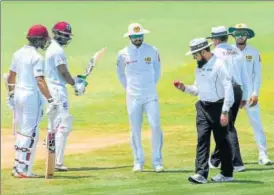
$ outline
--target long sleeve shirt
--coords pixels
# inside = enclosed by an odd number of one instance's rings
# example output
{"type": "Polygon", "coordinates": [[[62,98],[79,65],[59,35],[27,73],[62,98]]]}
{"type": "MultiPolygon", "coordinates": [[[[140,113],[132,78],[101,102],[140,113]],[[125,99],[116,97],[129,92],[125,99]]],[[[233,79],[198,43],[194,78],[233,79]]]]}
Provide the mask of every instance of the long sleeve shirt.
{"type": "Polygon", "coordinates": [[[216,102],[224,98],[223,108],[222,106],[222,111],[229,111],[230,107],[234,104],[234,95],[233,91],[231,78],[226,69],[224,61],[214,56],[212,56],[208,62],[201,68],[196,68],[195,81],[193,85],[189,85],[185,86],[185,92],[198,97],[199,100],[204,101],[212,102],[216,102]]]}
{"type": "Polygon", "coordinates": [[[222,43],[217,45],[213,51],[214,54],[219,58],[225,61],[225,62],[228,72],[232,79],[233,83],[237,83],[236,84],[241,86],[243,92],[243,96],[242,99],[247,101],[248,97],[248,93],[249,79],[247,71],[245,64],[245,60],[244,56],[239,49],[232,46],[226,43],[222,43]]]}
{"type": "Polygon", "coordinates": [[[254,48],[248,45],[246,45],[246,47],[241,51],[244,56],[245,60],[245,66],[247,70],[249,81],[249,96],[259,96],[259,92],[261,85],[262,78],[261,63],[261,59],[258,51],[254,48]]]}
{"type": "Polygon", "coordinates": [[[116,65],[117,74],[122,85],[126,90],[128,95],[138,97],[157,96],[157,84],[160,78],[161,74],[161,69],[160,58],[158,52],[156,48],[144,43],[138,48],[132,44],[126,47],[119,52],[117,58],[117,67],[116,65]]]}

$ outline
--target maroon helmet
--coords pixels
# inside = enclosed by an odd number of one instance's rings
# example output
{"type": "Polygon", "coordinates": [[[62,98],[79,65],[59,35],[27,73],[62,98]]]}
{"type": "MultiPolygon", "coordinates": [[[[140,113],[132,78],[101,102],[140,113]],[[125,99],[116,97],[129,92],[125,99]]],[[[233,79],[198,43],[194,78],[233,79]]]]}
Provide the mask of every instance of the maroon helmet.
{"type": "Polygon", "coordinates": [[[27,38],[31,44],[37,48],[45,49],[47,44],[48,44],[49,38],[49,36],[48,31],[46,27],[40,24],[38,24],[30,27],[27,34],[27,38]]]}
{"type": "Polygon", "coordinates": [[[63,22],[59,22],[55,24],[52,30],[52,31],[54,35],[54,39],[61,45],[66,45],[70,42],[72,34],[72,29],[69,23],[62,21],[63,22]]]}

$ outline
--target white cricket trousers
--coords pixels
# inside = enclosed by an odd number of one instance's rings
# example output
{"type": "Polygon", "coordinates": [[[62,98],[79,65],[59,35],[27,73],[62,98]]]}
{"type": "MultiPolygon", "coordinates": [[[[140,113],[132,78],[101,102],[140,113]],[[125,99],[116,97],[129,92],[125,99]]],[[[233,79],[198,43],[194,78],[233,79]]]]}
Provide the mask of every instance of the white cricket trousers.
{"type": "Polygon", "coordinates": [[[248,116],[250,123],[253,129],[256,142],[258,147],[259,155],[259,159],[263,158],[268,157],[267,151],[266,138],[264,132],[260,115],[259,105],[257,104],[256,106],[252,107],[246,107],[246,112],[248,116]]]}
{"type": "Polygon", "coordinates": [[[27,90],[19,87],[15,89],[15,119],[16,127],[17,135],[16,133],[15,154],[15,159],[14,170],[18,172],[25,172],[29,177],[32,173],[32,168],[34,161],[36,147],[39,137],[39,124],[42,117],[42,100],[40,92],[35,90],[27,90]]]}
{"type": "Polygon", "coordinates": [[[131,132],[131,143],[133,151],[134,164],[138,164],[143,165],[144,163],[144,154],[142,146],[141,136],[141,132],[143,117],[143,112],[145,112],[152,132],[152,162],[154,167],[158,165],[162,165],[162,156],[163,136],[162,131],[160,125],[160,117],[158,99],[156,98],[142,98],[138,99],[131,96],[127,95],[127,108],[130,126],[131,132]]]}
{"type": "Polygon", "coordinates": [[[48,83],[48,84],[51,94],[56,102],[59,104],[58,110],[58,114],[55,120],[54,121],[55,139],[56,148],[55,152],[56,158],[56,165],[63,165],[64,163],[64,157],[67,139],[72,127],[72,117],[69,112],[68,96],[66,87],[58,85],[52,83],[48,83]]]}

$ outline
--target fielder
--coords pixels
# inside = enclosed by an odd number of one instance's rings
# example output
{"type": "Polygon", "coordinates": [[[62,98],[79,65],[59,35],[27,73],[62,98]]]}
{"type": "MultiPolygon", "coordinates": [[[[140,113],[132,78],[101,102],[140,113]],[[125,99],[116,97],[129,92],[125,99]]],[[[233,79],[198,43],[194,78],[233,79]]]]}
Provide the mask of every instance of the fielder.
{"type": "MultiPolygon", "coordinates": [[[[237,117],[238,112],[240,107],[242,108],[246,105],[248,93],[248,77],[246,67],[244,63],[244,57],[241,52],[238,48],[233,47],[227,43],[229,35],[225,26],[212,27],[211,37],[207,37],[213,41],[215,47],[213,51],[214,55],[221,59],[225,61],[226,67],[232,79],[232,82],[234,94],[234,103],[230,110],[232,119],[230,125],[229,138],[232,144],[232,148],[233,160],[234,171],[239,172],[245,169],[241,156],[239,143],[236,129],[235,124],[237,117]]],[[[214,151],[209,162],[210,168],[216,168],[220,163],[220,149],[216,146],[214,151]]]]}
{"type": "Polygon", "coordinates": [[[156,48],[150,45],[143,43],[144,35],[150,32],[137,23],[131,23],[128,28],[128,32],[124,34],[124,37],[129,37],[131,44],[123,49],[118,53],[117,66],[117,73],[120,81],[126,91],[127,108],[131,132],[131,141],[133,150],[134,162],[133,172],[141,172],[144,164],[144,154],[141,142],[141,129],[143,116],[143,112],[145,112],[147,116],[152,132],[152,150],[153,154],[152,156],[153,166],[156,172],[160,172],[163,171],[162,158],[163,134],[160,125],[160,119],[157,89],[157,84],[160,78],[161,70],[160,60],[158,52],[156,48]]]}
{"type": "Polygon", "coordinates": [[[9,91],[8,103],[15,113],[15,117],[17,130],[15,148],[15,161],[12,173],[13,176],[19,178],[35,178],[39,176],[31,172],[32,170],[37,142],[39,137],[39,130],[38,128],[40,120],[42,116],[42,101],[41,92],[45,97],[49,104],[47,112],[48,117],[53,118],[57,112],[57,105],[50,94],[43,76],[44,66],[44,62],[41,55],[37,51],[38,48],[44,49],[45,48],[49,38],[47,28],[41,25],[34,25],[29,30],[27,36],[29,43],[14,53],[8,78],[7,79],[7,83],[9,91]]]}
{"type": "Polygon", "coordinates": [[[256,141],[258,146],[259,154],[259,164],[268,165],[272,164],[271,160],[268,158],[266,142],[266,139],[262,125],[259,108],[258,100],[259,92],[261,85],[261,59],[258,51],[254,48],[248,45],[247,44],[247,40],[252,38],[256,35],[252,29],[248,28],[246,24],[238,24],[234,27],[231,27],[228,29],[229,33],[232,33],[235,39],[236,43],[234,46],[240,49],[245,58],[245,65],[247,69],[249,80],[249,89],[248,94],[249,100],[249,104],[245,107],[249,120],[254,131],[256,141]]]}
{"type": "Polygon", "coordinates": [[[45,72],[46,80],[52,95],[57,102],[59,106],[58,110],[58,114],[54,122],[56,151],[56,162],[55,169],[59,171],[67,171],[68,169],[64,164],[64,155],[67,138],[71,130],[72,126],[72,115],[69,113],[68,96],[66,85],[67,84],[71,85],[74,89],[76,95],[81,95],[85,92],[85,88],[79,87],[78,83],[81,82],[76,78],[72,78],[72,77],[68,69],[68,65],[65,53],[63,47],[68,45],[71,40],[72,32],[70,24],[66,22],[59,22],[54,25],[52,30],[53,34],[53,38],[46,52],[45,57],[45,72]]]}

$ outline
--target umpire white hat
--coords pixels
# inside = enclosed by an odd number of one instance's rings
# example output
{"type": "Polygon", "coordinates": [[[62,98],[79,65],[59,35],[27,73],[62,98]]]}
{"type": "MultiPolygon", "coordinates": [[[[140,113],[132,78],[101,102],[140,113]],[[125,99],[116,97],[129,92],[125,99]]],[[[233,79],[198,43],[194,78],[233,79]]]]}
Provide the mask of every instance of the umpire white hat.
{"type": "Polygon", "coordinates": [[[138,23],[131,23],[128,27],[128,32],[124,34],[124,37],[127,37],[133,35],[139,35],[151,33],[149,32],[151,31],[144,29],[142,25],[138,23]]]}
{"type": "Polygon", "coordinates": [[[186,55],[189,55],[197,52],[209,47],[213,44],[212,42],[210,43],[206,40],[208,39],[202,38],[196,38],[192,40],[191,40],[189,45],[190,47],[190,51],[187,52],[186,55]]]}
{"type": "Polygon", "coordinates": [[[215,27],[212,27],[211,32],[211,36],[207,37],[207,39],[220,37],[223,36],[227,36],[231,34],[229,32],[228,34],[227,28],[224,26],[219,26],[215,27]]]}

